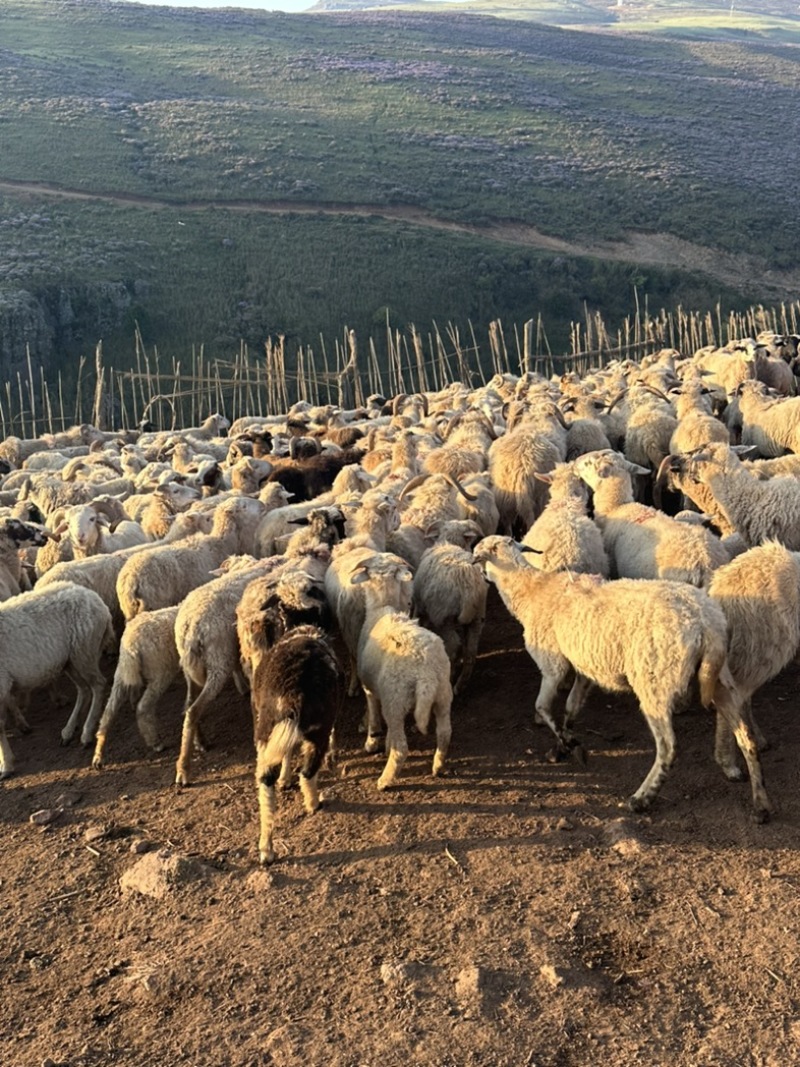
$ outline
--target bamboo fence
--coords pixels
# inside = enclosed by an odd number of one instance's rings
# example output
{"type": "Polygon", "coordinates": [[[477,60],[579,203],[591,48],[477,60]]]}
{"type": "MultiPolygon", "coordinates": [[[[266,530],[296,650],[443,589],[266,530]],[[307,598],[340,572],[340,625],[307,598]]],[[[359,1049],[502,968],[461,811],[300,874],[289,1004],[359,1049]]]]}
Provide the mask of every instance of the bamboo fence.
{"type": "Polygon", "coordinates": [[[435,322],[424,335],[413,325],[403,331],[387,326],[383,337],[371,337],[364,347],[348,328],[329,346],[322,337],[317,348],[307,345],[288,352],[285,337],[268,338],[261,353],[253,354],[243,342],[230,359],[210,358],[202,346],[193,346],[188,360],[163,360],[155,347],[149,353],[137,328],[132,363],[126,370],[106,364],[100,342],[91,361],[80,357],[73,386],[68,391],[59,372],[55,382],[47,382],[41,367],[36,372],[29,349],[25,355],[25,375],[20,371],[0,389],[0,436],[34,437],[86,421],[106,430],[136,429],[145,418],[158,429],[197,425],[211,412],[220,412],[232,421],[244,415],[263,416],[286,412],[298,400],[349,407],[362,405],[369,395],[436,391],[457,380],[471,386],[485,384],[494,374],[538,372],[548,377],[573,369],[582,374],[616,359],[637,359],[666,346],[688,354],[705,345],[718,345],[765,330],[799,333],[800,302],[768,308],[759,306],[723,315],[719,304],[713,312],[661,311],[656,316],[637,304],[637,311],[612,334],[599,314],[585,310],[584,321],[571,324],[569,352],[552,353],[541,317],[507,330],[499,320],[491,322],[480,342],[471,323],[466,334],[450,322],[442,330],[435,322]]]}

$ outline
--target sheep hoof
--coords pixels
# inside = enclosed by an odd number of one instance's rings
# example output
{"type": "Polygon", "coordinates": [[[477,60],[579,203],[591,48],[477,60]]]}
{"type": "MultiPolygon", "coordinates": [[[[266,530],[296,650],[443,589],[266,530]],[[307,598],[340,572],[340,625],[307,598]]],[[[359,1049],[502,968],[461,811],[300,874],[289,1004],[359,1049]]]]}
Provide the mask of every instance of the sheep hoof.
{"type": "Polygon", "coordinates": [[[728,781],[744,781],[747,777],[743,769],[735,765],[728,767],[721,767],[723,774],[728,781]]]}
{"type": "Polygon", "coordinates": [[[569,752],[562,744],[558,744],[547,752],[545,757],[547,762],[555,764],[558,763],[563,762],[569,757],[569,752]]]}
{"type": "Polygon", "coordinates": [[[267,851],[260,851],[259,856],[260,865],[264,866],[272,864],[276,858],[274,850],[269,850],[267,851]]]}
{"type": "Polygon", "coordinates": [[[393,785],[393,779],[386,779],[380,778],[377,783],[377,787],[378,791],[382,792],[393,785]]]}
{"type": "Polygon", "coordinates": [[[176,774],[175,785],[177,789],[185,788],[191,785],[191,783],[187,774],[183,772],[179,772],[176,774]]]}
{"type": "Polygon", "coordinates": [[[757,824],[762,825],[770,821],[771,815],[770,811],[765,808],[756,808],[754,811],[754,820],[757,824]]]}
{"type": "Polygon", "coordinates": [[[583,768],[588,765],[588,756],[583,746],[579,743],[575,743],[572,748],[572,754],[583,768]]]}
{"type": "Polygon", "coordinates": [[[92,769],[97,770],[103,769],[104,763],[102,757],[98,756],[94,756],[91,763],[92,769]]]}
{"type": "Polygon", "coordinates": [[[366,740],[364,748],[366,753],[373,754],[382,750],[383,746],[382,736],[378,735],[371,735],[366,740]]]}
{"type": "Polygon", "coordinates": [[[637,813],[645,812],[650,806],[650,800],[633,795],[619,806],[626,808],[632,812],[637,813]]]}
{"type": "Polygon", "coordinates": [[[14,774],[13,768],[9,768],[0,770],[0,780],[4,780],[10,777],[14,774]]]}
{"type": "Polygon", "coordinates": [[[73,734],[66,734],[62,732],[61,737],[60,743],[63,748],[69,745],[72,739],[73,734]]]}

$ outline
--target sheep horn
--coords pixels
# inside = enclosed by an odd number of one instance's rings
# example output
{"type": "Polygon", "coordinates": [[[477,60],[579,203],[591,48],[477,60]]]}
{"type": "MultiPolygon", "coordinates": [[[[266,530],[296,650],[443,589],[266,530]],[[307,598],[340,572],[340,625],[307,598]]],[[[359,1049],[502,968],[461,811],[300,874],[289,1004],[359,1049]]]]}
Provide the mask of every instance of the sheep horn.
{"type": "Polygon", "coordinates": [[[628,391],[626,388],[621,391],[607,407],[607,413],[610,413],[613,409],[626,395],[628,391]]]}
{"type": "Polygon", "coordinates": [[[424,482],[430,476],[427,474],[420,474],[409,480],[404,486],[398,496],[398,501],[403,499],[406,494],[412,491],[424,482]]]}
{"type": "Polygon", "coordinates": [[[422,403],[423,411],[425,417],[427,418],[429,415],[429,404],[427,396],[423,393],[419,392],[414,395],[419,398],[422,403]]]}
{"type": "Polygon", "coordinates": [[[672,455],[667,455],[660,464],[657,472],[653,490],[653,502],[658,509],[662,510],[663,489],[667,484],[667,476],[676,457],[672,455]]]}
{"type": "Polygon", "coordinates": [[[553,413],[556,419],[565,430],[569,428],[565,418],[563,413],[560,409],[557,404],[553,404],[553,413]]]}
{"type": "Polygon", "coordinates": [[[401,393],[396,395],[392,402],[392,415],[395,416],[399,414],[403,404],[408,398],[408,394],[404,393],[401,393]]]}
{"type": "Polygon", "coordinates": [[[292,460],[295,460],[297,456],[297,438],[293,436],[289,438],[289,455],[292,460]]]}
{"type": "Polygon", "coordinates": [[[664,400],[669,403],[670,401],[668,396],[662,391],[646,382],[640,382],[641,387],[652,394],[664,400]]]}
{"type": "Polygon", "coordinates": [[[453,429],[460,423],[463,418],[463,413],[459,412],[449,420],[442,434],[442,439],[446,441],[453,429]]]}
{"type": "Polygon", "coordinates": [[[458,480],[446,473],[441,474],[449,484],[454,488],[468,501],[473,502],[477,500],[477,495],[472,495],[462,486],[458,480]]]}
{"type": "Polygon", "coordinates": [[[521,552],[525,553],[544,554],[544,551],[535,548],[524,544],[520,544],[519,548],[521,552]]]}

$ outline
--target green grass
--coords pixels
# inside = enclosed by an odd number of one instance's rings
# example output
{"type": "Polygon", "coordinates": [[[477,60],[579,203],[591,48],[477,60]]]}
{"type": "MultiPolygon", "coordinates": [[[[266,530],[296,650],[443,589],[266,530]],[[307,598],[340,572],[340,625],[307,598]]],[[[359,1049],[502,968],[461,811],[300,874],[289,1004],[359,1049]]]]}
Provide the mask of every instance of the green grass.
{"type": "MultiPolygon", "coordinates": [[[[672,39],[577,32],[447,10],[447,14],[308,15],[182,10],[47,0],[4,0],[0,11],[0,181],[37,182],[90,193],[140,196],[177,205],[159,210],[6,195],[0,206],[0,292],[29,291],[49,309],[58,290],[100,286],[96,309],[89,294],[79,297],[81,329],[47,310],[55,350],[69,354],[98,335],[130,350],[134,317],[145,324],[149,342],[175,355],[195,344],[224,347],[281,332],[309,343],[339,334],[346,323],[367,331],[386,305],[404,322],[522,320],[543,312],[552,337],[567,338],[570,316],[581,317],[584,298],[608,315],[626,312],[640,267],[573,261],[507,245],[375,219],[244,216],[215,208],[180,212],[185,203],[248,201],[418,207],[439,218],[477,226],[510,219],[579,245],[621,239],[629,231],[668,233],[696,244],[759,256],[771,271],[793,268],[800,230],[791,154],[800,123],[796,102],[800,72],[791,50],[770,42],[672,39]],[[122,282],[131,296],[114,319],[103,287],[122,282]]],[[[757,277],[737,293],[706,277],[645,268],[655,303],[759,299],[757,277]]],[[[612,19],[603,3],[534,5],[527,10],[580,21],[612,19]]],[[[5,318],[0,360],[20,360],[19,341],[5,318]]],[[[686,5],[661,5],[659,18],[679,18],[686,5]]]]}

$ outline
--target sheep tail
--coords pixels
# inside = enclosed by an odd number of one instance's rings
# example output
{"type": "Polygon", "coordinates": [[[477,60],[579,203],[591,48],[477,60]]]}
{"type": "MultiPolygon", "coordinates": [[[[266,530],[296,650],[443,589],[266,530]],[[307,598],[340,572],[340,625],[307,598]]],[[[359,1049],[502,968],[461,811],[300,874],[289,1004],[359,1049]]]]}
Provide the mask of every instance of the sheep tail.
{"type": "Polygon", "coordinates": [[[705,634],[701,651],[701,659],[697,673],[701,702],[704,707],[711,707],[715,701],[715,692],[719,683],[734,696],[738,696],[738,690],[727,663],[725,641],[723,637],[714,630],[708,629],[705,634]]]}
{"type": "Polygon", "coordinates": [[[269,768],[282,763],[284,759],[292,753],[302,739],[299,723],[293,718],[286,718],[275,724],[267,741],[258,743],[258,759],[259,767],[269,768]]]}
{"type": "Polygon", "coordinates": [[[417,728],[423,734],[427,733],[433,704],[438,684],[438,679],[422,679],[417,684],[415,696],[414,717],[417,728]]]}

